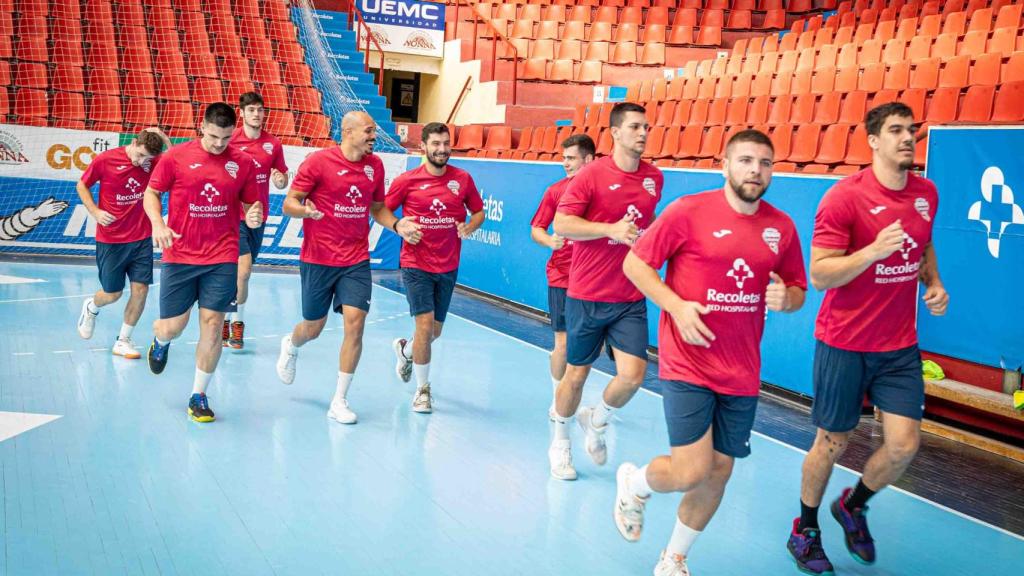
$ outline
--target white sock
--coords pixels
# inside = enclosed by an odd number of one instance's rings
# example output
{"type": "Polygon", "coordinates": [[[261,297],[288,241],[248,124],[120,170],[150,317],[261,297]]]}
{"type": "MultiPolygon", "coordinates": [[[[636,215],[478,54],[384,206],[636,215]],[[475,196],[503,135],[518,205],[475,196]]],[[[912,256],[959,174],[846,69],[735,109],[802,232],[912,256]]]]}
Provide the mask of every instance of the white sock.
{"type": "Polygon", "coordinates": [[[94,304],[94,299],[91,298],[87,300],[87,309],[91,314],[95,315],[99,313],[99,308],[94,304]]]}
{"type": "Polygon", "coordinates": [[[593,411],[592,422],[594,426],[599,428],[605,426],[608,422],[615,408],[608,406],[603,400],[595,406],[593,411]]]}
{"type": "Polygon", "coordinates": [[[165,346],[171,342],[169,341],[164,341],[155,336],[154,337],[154,341],[161,346],[165,346]]]}
{"type": "Polygon", "coordinates": [[[119,334],[119,340],[129,340],[135,327],[123,322],[119,334]]]}
{"type": "Polygon", "coordinates": [[[648,466],[644,465],[643,467],[639,468],[631,474],[628,480],[629,489],[636,497],[645,498],[649,496],[652,490],[647,481],[646,474],[648,466]]]}
{"type": "Polygon", "coordinates": [[[430,364],[415,364],[414,362],[413,366],[418,388],[425,388],[429,383],[429,372],[430,364]]]}
{"type": "Polygon", "coordinates": [[[555,439],[557,441],[561,440],[568,441],[570,440],[569,431],[569,424],[571,421],[572,417],[563,417],[555,413],[554,423],[555,439]]]}
{"type": "Polygon", "coordinates": [[[688,527],[680,521],[677,517],[674,529],[666,550],[670,554],[677,554],[681,556],[686,557],[692,545],[701,532],[688,527]]]}
{"type": "Polygon", "coordinates": [[[246,305],[240,303],[236,305],[237,310],[232,314],[232,318],[234,322],[243,322],[244,306],[246,305]]]}
{"type": "Polygon", "coordinates": [[[413,340],[409,339],[406,343],[402,350],[403,354],[407,359],[412,360],[413,356],[413,340]]]}
{"type": "Polygon", "coordinates": [[[297,354],[298,346],[295,346],[293,343],[291,334],[287,335],[285,340],[287,352],[292,355],[297,354]]]}
{"type": "Polygon", "coordinates": [[[196,367],[193,389],[193,394],[204,394],[207,387],[212,376],[212,373],[207,373],[196,367]]]}
{"type": "Polygon", "coordinates": [[[552,388],[553,394],[556,393],[560,383],[560,379],[559,379],[552,377],[552,388]]]}
{"type": "Polygon", "coordinates": [[[335,396],[337,398],[346,399],[348,389],[352,381],[354,375],[350,373],[346,373],[339,371],[338,374],[337,386],[335,396]]]}

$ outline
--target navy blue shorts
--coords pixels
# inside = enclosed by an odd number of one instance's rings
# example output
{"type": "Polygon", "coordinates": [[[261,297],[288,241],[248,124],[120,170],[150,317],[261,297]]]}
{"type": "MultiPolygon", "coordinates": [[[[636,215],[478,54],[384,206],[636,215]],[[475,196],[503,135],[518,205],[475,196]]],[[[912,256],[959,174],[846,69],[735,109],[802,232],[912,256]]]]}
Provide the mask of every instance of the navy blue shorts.
{"type": "Polygon", "coordinates": [[[410,314],[414,317],[424,313],[433,312],[435,321],[443,323],[448,311],[457,279],[458,270],[442,273],[433,273],[413,268],[402,268],[402,276],[410,309],[410,314]]]}
{"type": "Polygon", "coordinates": [[[689,445],[699,440],[711,427],[714,450],[734,458],[744,458],[750,454],[750,438],[758,401],[758,396],[736,396],[717,393],[708,388],[680,381],[661,380],[663,403],[671,447],[676,447],[689,445]]]}
{"type": "Polygon", "coordinates": [[[646,360],[648,344],[648,333],[646,300],[622,303],[591,302],[567,296],[565,307],[565,317],[567,332],[567,363],[576,366],[587,366],[592,364],[600,354],[606,340],[613,348],[646,360]]]}
{"type": "Polygon", "coordinates": [[[563,288],[548,286],[548,301],[552,330],[556,332],[566,332],[565,310],[565,306],[567,295],[567,289],[563,288]]]}
{"type": "Polygon", "coordinates": [[[315,321],[324,318],[330,310],[341,313],[343,306],[352,306],[368,312],[370,308],[372,289],[372,276],[369,260],[348,267],[329,266],[311,263],[300,262],[302,312],[304,320],[315,321]]]}
{"type": "Polygon", "coordinates": [[[149,285],[153,283],[153,247],[151,237],[138,241],[126,243],[110,243],[96,242],[96,258],[101,286],[104,292],[111,293],[117,293],[124,290],[126,278],[131,282],[149,285]]]}
{"type": "Polygon", "coordinates": [[[207,265],[164,263],[162,267],[160,297],[160,319],[176,317],[190,310],[193,305],[198,301],[199,307],[218,312],[228,312],[232,310],[237,290],[237,263],[226,263],[207,265]]]}
{"type": "Polygon", "coordinates": [[[921,355],[917,345],[890,352],[859,352],[843,350],[817,340],[813,366],[814,398],[812,410],[812,420],[815,426],[830,432],[847,432],[853,430],[858,424],[865,395],[882,411],[921,421],[924,411],[925,397],[921,355]]]}
{"type": "Polygon", "coordinates": [[[265,223],[259,227],[254,229],[247,226],[244,221],[240,223],[239,246],[239,256],[251,255],[253,262],[257,259],[262,246],[266,225],[265,223]]]}

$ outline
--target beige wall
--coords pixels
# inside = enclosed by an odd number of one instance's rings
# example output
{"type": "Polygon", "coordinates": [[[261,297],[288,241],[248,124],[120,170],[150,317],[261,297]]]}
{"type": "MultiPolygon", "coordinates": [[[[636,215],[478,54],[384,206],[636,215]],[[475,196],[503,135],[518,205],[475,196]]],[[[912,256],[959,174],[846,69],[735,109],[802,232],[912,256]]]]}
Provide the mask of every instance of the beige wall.
{"type": "Polygon", "coordinates": [[[456,40],[445,43],[445,57],[441,63],[440,75],[436,76],[425,74],[421,76],[421,87],[419,111],[419,119],[421,123],[446,120],[467,78],[472,77],[468,91],[453,121],[456,125],[475,124],[499,124],[505,122],[505,106],[497,104],[497,82],[479,82],[480,72],[480,61],[461,62],[460,42],[456,40]]]}

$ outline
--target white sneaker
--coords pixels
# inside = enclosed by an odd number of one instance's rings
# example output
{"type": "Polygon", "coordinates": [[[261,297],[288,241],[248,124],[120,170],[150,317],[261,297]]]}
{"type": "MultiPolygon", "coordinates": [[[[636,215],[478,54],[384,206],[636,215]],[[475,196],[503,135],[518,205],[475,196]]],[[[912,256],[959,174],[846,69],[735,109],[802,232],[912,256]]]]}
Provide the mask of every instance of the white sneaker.
{"type": "Polygon", "coordinates": [[[396,373],[403,382],[409,382],[413,371],[412,360],[404,355],[404,348],[407,342],[405,339],[399,338],[393,341],[393,349],[396,356],[396,373]]]}
{"type": "Polygon", "coordinates": [[[355,424],[357,421],[357,416],[350,408],[347,400],[336,396],[332,401],[328,413],[328,417],[342,424],[355,424]]]}
{"type": "Polygon", "coordinates": [[[95,325],[95,321],[98,313],[92,313],[89,309],[89,305],[93,303],[93,298],[88,298],[83,302],[79,318],[77,324],[77,329],[81,338],[88,339],[92,337],[95,325]]]}
{"type": "Polygon", "coordinates": [[[660,559],[653,572],[654,576],[690,576],[690,572],[686,564],[686,559],[682,556],[675,554],[669,554],[663,550],[660,559]]]}
{"type": "Polygon", "coordinates": [[[592,425],[593,410],[592,406],[579,409],[576,419],[579,425],[584,432],[586,437],[585,444],[586,451],[596,465],[601,466],[605,464],[607,460],[607,449],[604,435],[607,428],[607,424],[599,428],[592,425]]]}
{"type": "Polygon", "coordinates": [[[638,472],[637,466],[629,462],[621,464],[617,471],[616,478],[617,487],[616,494],[616,501],[613,512],[615,523],[619,532],[627,541],[635,542],[640,539],[643,526],[645,505],[649,497],[642,498],[634,494],[629,485],[630,475],[638,472]]]}
{"type": "Polygon", "coordinates": [[[276,365],[277,374],[282,382],[287,385],[292,384],[294,380],[296,371],[296,364],[298,352],[296,348],[295,354],[289,351],[294,347],[291,344],[291,336],[290,334],[283,337],[281,341],[279,356],[276,365]]]}
{"type": "Polygon", "coordinates": [[[430,385],[428,384],[422,388],[418,388],[414,396],[412,408],[414,412],[428,414],[432,412],[432,407],[430,385]]]}
{"type": "Polygon", "coordinates": [[[130,339],[117,339],[112,349],[113,355],[121,356],[127,359],[138,359],[142,356],[138,351],[134,343],[130,339]]]}
{"type": "Polygon", "coordinates": [[[572,481],[577,479],[577,473],[573,465],[571,450],[571,442],[568,440],[554,440],[549,448],[548,454],[549,458],[551,476],[560,480],[572,481]]]}

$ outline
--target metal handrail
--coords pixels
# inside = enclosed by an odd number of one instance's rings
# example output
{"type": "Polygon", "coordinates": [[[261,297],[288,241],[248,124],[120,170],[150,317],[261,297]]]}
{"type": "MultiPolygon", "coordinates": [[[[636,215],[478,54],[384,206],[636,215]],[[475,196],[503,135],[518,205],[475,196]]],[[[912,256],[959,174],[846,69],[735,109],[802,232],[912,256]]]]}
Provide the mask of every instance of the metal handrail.
{"type": "Polygon", "coordinates": [[[462,101],[467,91],[472,80],[472,76],[468,76],[460,93],[456,100],[450,113],[446,121],[446,125],[447,124],[451,123],[454,117],[458,110],[461,106],[462,101]]]}
{"type": "Polygon", "coordinates": [[[494,81],[496,73],[496,53],[499,39],[513,50],[512,106],[517,104],[518,67],[518,49],[505,34],[499,31],[494,25],[491,19],[480,15],[476,9],[477,5],[476,0],[448,0],[456,6],[455,18],[456,22],[454,30],[455,35],[454,39],[458,39],[459,12],[458,7],[464,4],[470,8],[473,16],[474,33],[472,47],[472,58],[477,60],[477,40],[479,36],[478,27],[481,21],[494,33],[495,39],[492,43],[492,63],[490,80],[494,81]]]}

